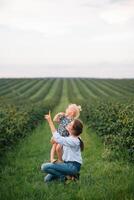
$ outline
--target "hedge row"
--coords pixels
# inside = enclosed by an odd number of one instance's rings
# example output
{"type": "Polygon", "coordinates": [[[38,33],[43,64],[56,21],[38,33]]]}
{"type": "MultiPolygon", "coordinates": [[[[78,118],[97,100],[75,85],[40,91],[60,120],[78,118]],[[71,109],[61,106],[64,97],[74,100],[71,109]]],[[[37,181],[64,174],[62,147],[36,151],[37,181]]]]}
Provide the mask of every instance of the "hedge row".
{"type": "Polygon", "coordinates": [[[96,130],[96,131],[100,137],[101,136],[104,142],[106,148],[103,157],[106,158],[112,159],[113,158],[126,158],[131,161],[134,161],[134,103],[125,104],[119,103],[121,102],[102,101],[98,100],[95,104],[89,105],[88,103],[84,103],[82,107],[83,109],[83,119],[87,121],[88,125],[89,126],[96,130]]]}
{"type": "Polygon", "coordinates": [[[11,148],[12,145],[16,143],[19,139],[24,137],[33,129],[43,120],[43,115],[48,112],[49,108],[44,106],[45,105],[37,104],[32,104],[27,103],[27,105],[19,106],[14,105],[16,104],[7,104],[3,107],[0,106],[0,152],[2,153],[7,149],[11,148]]]}

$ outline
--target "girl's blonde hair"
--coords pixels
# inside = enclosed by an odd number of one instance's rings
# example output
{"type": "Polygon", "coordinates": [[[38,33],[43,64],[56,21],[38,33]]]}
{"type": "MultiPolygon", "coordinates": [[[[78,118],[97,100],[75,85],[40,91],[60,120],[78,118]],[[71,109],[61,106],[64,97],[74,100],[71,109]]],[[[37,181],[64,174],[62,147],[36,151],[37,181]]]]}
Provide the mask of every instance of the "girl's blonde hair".
{"type": "Polygon", "coordinates": [[[74,111],[75,113],[74,118],[77,119],[79,117],[80,113],[81,110],[82,112],[82,109],[80,105],[72,104],[70,104],[69,107],[71,107],[74,111]]]}

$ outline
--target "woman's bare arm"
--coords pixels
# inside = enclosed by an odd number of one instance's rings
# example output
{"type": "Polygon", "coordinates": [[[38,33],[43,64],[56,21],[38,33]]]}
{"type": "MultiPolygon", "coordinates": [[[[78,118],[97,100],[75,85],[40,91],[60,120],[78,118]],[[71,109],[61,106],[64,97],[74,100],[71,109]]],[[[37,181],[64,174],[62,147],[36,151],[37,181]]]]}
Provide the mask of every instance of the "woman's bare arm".
{"type": "Polygon", "coordinates": [[[51,130],[52,134],[56,131],[56,129],[52,120],[51,115],[49,110],[49,114],[45,115],[45,119],[47,120],[51,130]]]}

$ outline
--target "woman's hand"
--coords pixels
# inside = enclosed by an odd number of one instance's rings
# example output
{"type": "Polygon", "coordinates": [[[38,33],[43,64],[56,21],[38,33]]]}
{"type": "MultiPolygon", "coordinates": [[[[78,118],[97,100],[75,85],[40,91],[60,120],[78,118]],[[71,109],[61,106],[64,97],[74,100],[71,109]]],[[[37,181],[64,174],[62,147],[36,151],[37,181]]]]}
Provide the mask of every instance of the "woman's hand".
{"type": "Polygon", "coordinates": [[[51,115],[49,110],[49,114],[48,114],[43,117],[47,120],[51,130],[52,134],[56,131],[55,127],[51,118],[51,115]]]}
{"type": "Polygon", "coordinates": [[[49,110],[49,114],[45,115],[44,117],[49,123],[51,120],[51,115],[49,110]]]}

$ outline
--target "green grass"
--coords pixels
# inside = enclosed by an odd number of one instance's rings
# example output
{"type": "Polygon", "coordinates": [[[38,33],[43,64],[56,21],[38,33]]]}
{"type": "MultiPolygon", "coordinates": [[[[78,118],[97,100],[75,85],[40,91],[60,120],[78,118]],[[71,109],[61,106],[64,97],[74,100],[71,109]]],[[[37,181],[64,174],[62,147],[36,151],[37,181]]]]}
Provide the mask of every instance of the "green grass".
{"type": "Polygon", "coordinates": [[[104,151],[104,148],[100,139],[92,130],[89,130],[89,135],[85,134],[84,137],[85,142],[86,140],[86,147],[87,147],[84,154],[85,165],[83,165],[83,177],[84,175],[83,181],[87,180],[85,186],[82,190],[83,190],[83,194],[87,194],[90,196],[86,199],[122,199],[120,200],[127,199],[133,199],[134,195],[133,191],[134,185],[133,181],[134,179],[134,167],[127,163],[124,163],[120,161],[111,162],[103,160],[102,155],[104,151]]]}
{"type": "Polygon", "coordinates": [[[20,143],[16,147],[13,151],[7,153],[4,161],[3,162],[3,167],[1,167],[0,196],[0,200],[16,199],[23,200],[29,199],[33,200],[34,199],[42,200],[45,199],[50,200],[54,198],[55,200],[62,199],[85,199],[89,200],[110,199],[117,200],[122,199],[129,200],[134,198],[133,187],[134,189],[133,179],[134,181],[134,171],[133,166],[127,163],[117,162],[113,162],[103,161],[101,156],[103,152],[103,146],[100,140],[96,134],[91,130],[85,129],[83,135],[83,139],[85,143],[85,150],[83,154],[83,165],[81,171],[81,177],[79,183],[72,183],[65,185],[59,182],[55,182],[48,184],[43,183],[44,175],[40,170],[40,165],[45,161],[46,163],[49,159],[49,154],[51,146],[49,141],[51,136],[50,131],[47,124],[43,123],[45,124],[40,125],[33,133],[20,143]]]}

